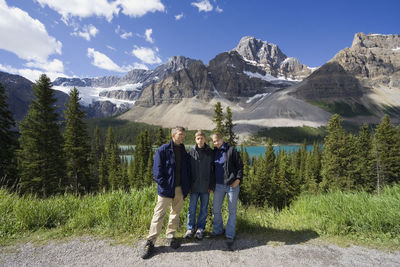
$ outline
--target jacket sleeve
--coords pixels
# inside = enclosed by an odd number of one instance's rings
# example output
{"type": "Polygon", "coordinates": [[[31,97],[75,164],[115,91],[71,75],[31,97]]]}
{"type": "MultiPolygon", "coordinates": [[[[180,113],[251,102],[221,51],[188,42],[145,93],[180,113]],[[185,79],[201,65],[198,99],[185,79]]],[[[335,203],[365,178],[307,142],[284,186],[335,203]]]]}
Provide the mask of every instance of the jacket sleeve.
{"type": "Polygon", "coordinates": [[[234,162],[237,173],[236,178],[241,180],[240,181],[242,182],[243,178],[243,163],[239,152],[238,152],[235,147],[233,151],[235,155],[234,159],[236,160],[234,162]]]}
{"type": "Polygon", "coordinates": [[[161,149],[158,149],[154,157],[153,168],[153,175],[154,179],[157,184],[162,186],[166,182],[165,171],[165,160],[163,156],[163,153],[161,149]]]}
{"type": "Polygon", "coordinates": [[[211,153],[210,173],[209,186],[209,188],[207,189],[214,191],[216,186],[215,168],[214,162],[215,158],[215,155],[213,150],[211,153]]]}

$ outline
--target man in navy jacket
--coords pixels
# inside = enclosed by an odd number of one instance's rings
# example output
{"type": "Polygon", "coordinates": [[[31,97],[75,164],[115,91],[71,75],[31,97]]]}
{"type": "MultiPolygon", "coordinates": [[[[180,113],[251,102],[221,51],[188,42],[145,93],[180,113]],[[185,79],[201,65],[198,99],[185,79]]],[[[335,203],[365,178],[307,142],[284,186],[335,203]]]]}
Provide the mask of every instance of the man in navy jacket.
{"type": "Polygon", "coordinates": [[[149,232],[142,257],[144,259],[149,258],[152,254],[154,250],[154,244],[162,229],[163,220],[170,205],[171,209],[166,234],[167,242],[172,248],[177,249],[180,245],[178,241],[174,238],[175,233],[179,226],[179,215],[183,207],[184,199],[189,192],[190,188],[190,168],[189,157],[186,151],[183,143],[185,135],[185,128],[178,126],[171,130],[172,139],[169,144],[162,145],[157,151],[154,157],[153,171],[154,179],[158,185],[158,198],[157,203],[154,209],[154,214],[151,223],[149,232]]]}

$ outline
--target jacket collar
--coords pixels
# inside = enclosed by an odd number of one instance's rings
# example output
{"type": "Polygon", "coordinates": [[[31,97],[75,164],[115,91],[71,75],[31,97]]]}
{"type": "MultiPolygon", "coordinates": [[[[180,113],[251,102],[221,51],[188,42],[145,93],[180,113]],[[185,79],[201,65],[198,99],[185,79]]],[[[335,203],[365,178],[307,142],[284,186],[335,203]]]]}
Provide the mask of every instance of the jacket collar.
{"type": "MultiPolygon", "coordinates": [[[[168,146],[168,149],[171,150],[173,150],[174,144],[173,140],[171,137],[170,142],[168,146]]],[[[182,144],[178,146],[181,148],[184,147],[184,144],[182,144]]]]}

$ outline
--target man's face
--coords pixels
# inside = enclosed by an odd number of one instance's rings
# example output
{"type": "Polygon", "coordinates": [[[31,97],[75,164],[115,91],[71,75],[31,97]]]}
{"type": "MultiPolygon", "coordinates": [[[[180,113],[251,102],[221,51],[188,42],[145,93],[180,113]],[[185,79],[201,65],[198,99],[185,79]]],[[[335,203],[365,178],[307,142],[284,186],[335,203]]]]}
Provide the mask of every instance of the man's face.
{"type": "Polygon", "coordinates": [[[217,137],[213,136],[212,138],[214,147],[217,147],[218,149],[222,146],[223,142],[223,139],[218,139],[217,137]]]}
{"type": "Polygon", "coordinates": [[[183,144],[185,136],[185,132],[181,131],[178,130],[174,135],[172,135],[173,142],[178,145],[183,144]]]}
{"type": "Polygon", "coordinates": [[[203,148],[205,143],[205,139],[204,136],[198,135],[200,136],[196,136],[195,139],[195,141],[197,145],[199,148],[203,148]]]}

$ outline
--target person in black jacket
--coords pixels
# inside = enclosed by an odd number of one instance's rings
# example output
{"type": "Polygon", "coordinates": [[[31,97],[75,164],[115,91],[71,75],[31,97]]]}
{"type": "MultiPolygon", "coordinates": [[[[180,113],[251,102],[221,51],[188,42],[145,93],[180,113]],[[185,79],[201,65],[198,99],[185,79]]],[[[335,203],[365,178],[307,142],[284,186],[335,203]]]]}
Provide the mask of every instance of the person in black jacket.
{"type": "Polygon", "coordinates": [[[190,199],[188,211],[187,231],[184,238],[189,238],[194,236],[198,239],[202,239],[204,234],[206,223],[209,199],[209,193],[215,189],[214,160],[214,155],[213,151],[206,143],[206,137],[203,131],[199,130],[195,134],[195,139],[196,145],[189,150],[191,173],[191,186],[190,199]],[[200,197],[200,210],[197,221],[197,232],[196,229],[196,218],[197,202],[200,197]]]}
{"type": "Polygon", "coordinates": [[[183,143],[185,135],[185,128],[178,126],[171,130],[172,138],[169,144],[162,145],[157,151],[154,157],[153,170],[154,179],[158,185],[158,198],[151,223],[149,232],[142,256],[143,259],[147,259],[152,255],[154,248],[154,243],[161,232],[164,218],[170,206],[171,208],[166,234],[167,243],[174,249],[177,249],[180,245],[178,241],[174,238],[175,233],[179,226],[179,215],[183,207],[184,200],[190,189],[190,174],[189,157],[186,151],[183,143]]]}
{"type": "Polygon", "coordinates": [[[213,212],[214,216],[213,221],[213,231],[211,235],[214,236],[222,235],[224,232],[221,208],[226,194],[227,195],[228,203],[229,217],[226,225],[226,229],[225,233],[226,237],[226,242],[228,249],[232,250],[235,235],[237,208],[237,202],[239,195],[240,186],[239,185],[243,177],[243,164],[239,153],[236,148],[224,142],[222,135],[219,132],[212,135],[214,147],[214,160],[216,184],[213,201],[213,212]]]}

